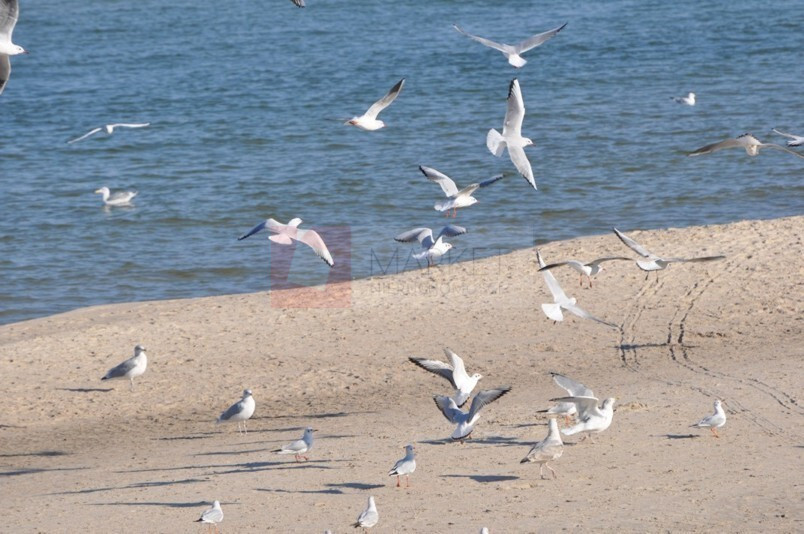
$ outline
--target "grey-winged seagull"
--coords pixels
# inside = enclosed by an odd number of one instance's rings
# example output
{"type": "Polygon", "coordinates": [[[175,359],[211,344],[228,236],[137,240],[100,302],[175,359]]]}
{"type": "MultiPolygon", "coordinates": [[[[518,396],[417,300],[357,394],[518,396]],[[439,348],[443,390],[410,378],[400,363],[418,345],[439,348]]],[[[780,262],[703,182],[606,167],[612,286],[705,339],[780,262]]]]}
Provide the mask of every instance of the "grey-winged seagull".
{"type": "Polygon", "coordinates": [[[255,408],[255,402],[250,389],[243,390],[242,398],[232,405],[219,416],[216,423],[231,422],[237,422],[237,426],[238,432],[241,432],[240,425],[242,421],[243,427],[242,432],[247,433],[246,422],[254,414],[255,408]]]}
{"type": "Polygon", "coordinates": [[[488,131],[486,142],[488,149],[497,157],[501,157],[503,152],[507,148],[511,160],[518,171],[535,190],[537,188],[531,165],[524,150],[525,147],[533,145],[533,140],[521,136],[521,130],[525,112],[525,108],[521,90],[518,80],[514,77],[509,86],[509,92],[507,100],[507,105],[502,134],[493,128],[488,131]]]}
{"type": "Polygon", "coordinates": [[[694,106],[696,103],[696,96],[694,92],[689,92],[686,96],[680,97],[669,97],[678,104],[682,104],[690,106],[694,106]]]}
{"type": "Polygon", "coordinates": [[[549,426],[548,435],[541,441],[537,443],[531,448],[526,457],[521,460],[520,463],[536,463],[540,464],[540,477],[544,478],[542,470],[546,467],[552,473],[554,480],[556,477],[556,473],[547,463],[557,459],[563,454],[563,445],[555,416],[549,419],[549,426]]]}
{"type": "Polygon", "coordinates": [[[24,48],[12,42],[12,35],[19,16],[19,4],[18,0],[0,0],[0,93],[1,95],[10,77],[11,69],[10,56],[12,56],[29,53],[24,48]]]}
{"type": "Polygon", "coordinates": [[[777,134],[786,137],[790,139],[787,143],[787,147],[795,147],[804,146],[804,136],[800,136],[780,131],[775,128],[771,130],[777,134]]]}
{"type": "Polygon", "coordinates": [[[717,429],[725,425],[726,421],[726,414],[722,407],[721,401],[719,399],[714,401],[714,413],[705,417],[701,421],[691,426],[698,428],[709,428],[714,437],[719,438],[717,431],[717,429]]]}
{"type": "Polygon", "coordinates": [[[439,185],[446,196],[446,200],[435,203],[434,209],[441,212],[447,212],[447,217],[451,208],[453,218],[456,217],[456,210],[459,208],[467,207],[477,203],[477,199],[472,195],[477,189],[486,187],[502,179],[504,175],[500,174],[481,182],[472,184],[458,191],[456,183],[448,176],[432,168],[424,166],[419,166],[420,171],[424,174],[427,179],[439,185]]]}
{"type": "Polygon", "coordinates": [[[493,49],[501,51],[510,64],[516,68],[520,68],[528,62],[520,55],[530,50],[541,45],[553,37],[565,27],[567,23],[555,28],[532,36],[516,44],[512,45],[497,42],[468,33],[457,25],[452,25],[457,31],[473,40],[493,49]]]}
{"type": "Polygon", "coordinates": [[[591,441],[592,434],[603,432],[611,425],[613,417],[613,409],[615,398],[606,398],[601,406],[599,401],[596,397],[576,396],[552,398],[552,402],[570,402],[576,405],[578,413],[577,418],[578,422],[574,425],[561,431],[564,435],[568,436],[580,433],[584,434],[584,440],[588,437],[591,441]]]}
{"type": "Polygon", "coordinates": [[[314,429],[307,427],[304,432],[302,438],[273,451],[278,454],[293,454],[296,461],[298,462],[302,457],[306,461],[310,459],[304,454],[311,450],[313,445],[313,435],[314,429]]]}
{"type": "Polygon", "coordinates": [[[364,130],[371,131],[377,130],[385,127],[385,123],[377,118],[380,112],[386,108],[396,99],[404,84],[405,80],[404,78],[397,82],[385,96],[373,104],[363,115],[354,117],[344,123],[348,125],[352,125],[364,130]]]}
{"type": "Polygon", "coordinates": [[[134,384],[134,378],[143,375],[147,367],[147,360],[146,349],[141,345],[136,345],[134,349],[134,356],[126,360],[109,370],[100,380],[119,379],[130,379],[130,388],[133,392],[134,384]]]}
{"type": "Polygon", "coordinates": [[[592,288],[592,278],[603,270],[601,263],[609,261],[622,260],[631,261],[631,258],[623,257],[601,257],[587,263],[583,263],[577,260],[569,260],[550,264],[540,268],[539,271],[543,271],[566,265],[579,273],[579,285],[583,287],[582,283],[584,276],[588,279],[589,287],[592,288]]]}
{"type": "Polygon", "coordinates": [[[410,444],[404,447],[406,452],[405,456],[401,459],[397,461],[389,472],[389,476],[397,476],[397,482],[396,487],[400,487],[400,476],[406,476],[406,486],[410,488],[409,476],[416,470],[415,451],[414,446],[410,444]]]}
{"type": "Polygon", "coordinates": [[[300,218],[292,218],[287,225],[280,223],[271,217],[255,226],[248,232],[237,239],[243,240],[265,229],[274,234],[269,236],[269,240],[275,243],[283,245],[291,245],[293,240],[301,242],[312,248],[315,253],[326,263],[331,267],[335,264],[323,240],[318,233],[312,230],[301,229],[297,227],[303,222],[300,218]]]}
{"type": "Polygon", "coordinates": [[[434,240],[432,229],[421,227],[399,234],[394,239],[399,242],[409,242],[418,241],[421,246],[421,251],[412,255],[413,259],[426,259],[428,268],[432,265],[452,248],[453,245],[443,240],[444,237],[452,237],[464,234],[467,232],[466,228],[455,225],[445,225],[439,232],[434,240]]]}
{"type": "MultiPolygon", "coordinates": [[[[555,383],[567,392],[568,396],[577,397],[594,397],[593,391],[583,384],[559,373],[551,372],[552,377],[555,383]]],[[[563,402],[557,404],[549,409],[540,411],[540,413],[544,413],[564,416],[566,422],[569,423],[571,417],[577,414],[577,409],[575,404],[570,402],[563,402]]]]}
{"type": "Polygon", "coordinates": [[[614,227],[613,230],[618,237],[625,245],[638,254],[648,259],[647,261],[637,260],[636,263],[639,268],[645,271],[656,271],[666,269],[671,263],[692,262],[705,262],[725,259],[723,255],[688,258],[675,257],[671,258],[662,258],[651,252],[631,238],[621,232],[614,227]]]}
{"type": "Polygon", "coordinates": [[[474,398],[468,412],[464,412],[460,410],[453,399],[449,397],[441,395],[437,395],[433,397],[435,403],[446,419],[457,426],[450,437],[454,441],[460,441],[461,443],[471,435],[478,420],[480,411],[483,407],[495,401],[512,390],[510,386],[501,386],[503,387],[480,391],[474,398]]]}
{"type": "Polygon", "coordinates": [[[149,126],[151,123],[118,123],[114,124],[108,124],[100,127],[96,127],[80,137],[67,141],[68,144],[72,144],[78,142],[103,131],[108,135],[112,135],[117,128],[143,128],[149,126]]]}
{"type": "Polygon", "coordinates": [[[111,194],[109,187],[104,186],[94,191],[95,194],[102,194],[102,200],[105,206],[125,206],[130,205],[131,201],[138,193],[137,191],[119,191],[111,194]]]}
{"type": "Polygon", "coordinates": [[[482,379],[482,375],[477,373],[469,376],[465,368],[464,362],[458,355],[448,348],[444,348],[445,355],[450,359],[450,364],[445,363],[438,360],[431,360],[423,358],[409,357],[409,361],[424,369],[441,377],[449,381],[455,391],[453,398],[458,407],[462,407],[468,399],[479,380],[482,379]]]}
{"type": "Polygon", "coordinates": [[[695,156],[712,153],[722,149],[733,148],[743,148],[749,156],[758,156],[760,149],[769,148],[790,153],[800,158],[804,158],[804,155],[777,144],[760,142],[756,137],[749,133],[745,133],[735,138],[729,139],[719,142],[706,145],[687,154],[689,156],[695,156]]]}

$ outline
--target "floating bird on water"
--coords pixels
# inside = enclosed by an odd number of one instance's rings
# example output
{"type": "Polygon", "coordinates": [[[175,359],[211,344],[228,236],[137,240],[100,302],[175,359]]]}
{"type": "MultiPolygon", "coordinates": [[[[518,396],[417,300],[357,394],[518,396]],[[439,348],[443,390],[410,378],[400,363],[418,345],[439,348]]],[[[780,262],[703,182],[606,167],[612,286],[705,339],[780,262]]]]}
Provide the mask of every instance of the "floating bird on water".
{"type": "Polygon", "coordinates": [[[521,130],[525,112],[524,102],[518,80],[514,78],[510,84],[507,102],[507,107],[502,134],[493,128],[489,130],[486,141],[487,147],[496,157],[501,157],[503,151],[507,148],[511,160],[519,172],[533,188],[537,189],[531,165],[523,148],[533,145],[533,140],[521,136],[521,130]]]}
{"type": "Polygon", "coordinates": [[[503,386],[503,387],[487,390],[480,391],[474,398],[469,411],[467,413],[460,410],[453,399],[449,397],[441,395],[437,395],[433,397],[436,404],[446,419],[452,423],[457,425],[451,436],[451,440],[462,442],[470,436],[479,418],[479,412],[485,406],[495,401],[512,390],[510,386],[503,386]]]}
{"type": "Polygon", "coordinates": [[[11,70],[10,56],[12,56],[29,53],[24,48],[12,42],[12,35],[19,16],[19,2],[16,0],[0,0],[0,93],[1,95],[9,79],[11,70]]]}
{"type": "Polygon", "coordinates": [[[403,78],[393,86],[391,90],[381,99],[376,102],[361,116],[356,116],[345,122],[345,124],[352,125],[364,130],[371,131],[377,130],[385,127],[385,123],[377,118],[380,112],[386,108],[396,99],[404,84],[405,79],[403,78]]]}
{"type": "Polygon", "coordinates": [[[434,209],[442,212],[446,212],[449,217],[449,210],[453,210],[453,217],[456,217],[456,209],[470,206],[478,202],[472,195],[477,189],[486,187],[502,179],[504,175],[500,174],[482,182],[472,184],[458,191],[457,186],[453,180],[446,175],[432,168],[423,166],[419,166],[420,171],[424,174],[427,179],[438,184],[446,196],[447,200],[435,203],[434,209]]]}
{"type": "Polygon", "coordinates": [[[331,267],[335,264],[323,240],[318,233],[312,230],[301,229],[297,227],[303,222],[300,218],[291,219],[287,225],[285,225],[271,218],[255,226],[248,232],[237,239],[243,240],[257,233],[266,228],[275,235],[270,235],[268,239],[275,243],[285,245],[290,245],[294,239],[307,245],[326,263],[331,267]]]}
{"type": "Polygon", "coordinates": [[[455,390],[453,398],[458,407],[462,407],[470,396],[478,381],[483,378],[481,374],[475,373],[470,377],[466,371],[463,360],[455,353],[446,347],[444,351],[451,363],[449,364],[436,360],[430,360],[422,358],[410,357],[409,361],[426,370],[448,380],[455,390]]]}
{"type": "Polygon", "coordinates": [[[91,130],[87,133],[77,138],[68,141],[67,144],[72,144],[80,141],[104,130],[107,135],[113,135],[115,128],[141,128],[149,126],[151,123],[118,123],[116,124],[108,124],[101,127],[97,127],[91,130]]]}
{"type": "Polygon", "coordinates": [[[696,96],[694,92],[689,92],[686,96],[680,97],[669,97],[677,103],[692,106],[694,106],[696,102],[696,96]]]}
{"type": "Polygon", "coordinates": [[[716,428],[720,428],[724,426],[726,422],[726,414],[722,407],[721,400],[714,400],[714,413],[705,417],[701,421],[691,426],[698,428],[709,428],[714,437],[719,438],[716,428]]]}
{"type": "Polygon", "coordinates": [[[134,378],[143,375],[147,367],[147,360],[146,349],[141,345],[137,345],[134,349],[135,355],[109,370],[101,380],[118,379],[130,379],[130,388],[133,392],[134,384],[134,378]]]}
{"type": "Polygon", "coordinates": [[[711,153],[720,150],[730,148],[744,148],[746,152],[749,156],[758,156],[760,149],[769,148],[790,153],[800,158],[804,158],[804,155],[779,145],[771,143],[763,143],[749,133],[745,133],[735,138],[729,139],[719,142],[710,144],[697,149],[687,154],[689,156],[696,156],[711,153]]]}
{"type": "Polygon", "coordinates": [[[405,457],[397,461],[393,467],[389,472],[389,476],[397,476],[397,482],[396,487],[400,487],[400,476],[406,476],[407,487],[410,487],[409,476],[415,471],[416,467],[415,454],[413,445],[410,444],[404,447],[406,453],[405,457]]]}
{"type": "Polygon", "coordinates": [[[566,23],[558,27],[528,38],[514,45],[500,43],[468,33],[457,25],[452,25],[456,30],[467,37],[495,50],[501,51],[510,64],[516,68],[520,68],[528,62],[520,55],[530,50],[541,45],[553,37],[567,25],[566,23]]]}
{"type": "Polygon", "coordinates": [[[243,432],[247,434],[246,421],[251,418],[255,410],[255,402],[250,389],[243,390],[242,398],[230,407],[220,415],[216,422],[218,423],[227,422],[237,422],[238,433],[240,430],[241,421],[243,425],[243,432]]]}
{"type": "Polygon", "coordinates": [[[106,206],[129,206],[132,199],[139,193],[136,191],[119,191],[112,194],[109,188],[105,186],[94,191],[95,194],[102,194],[102,200],[106,206]]]}

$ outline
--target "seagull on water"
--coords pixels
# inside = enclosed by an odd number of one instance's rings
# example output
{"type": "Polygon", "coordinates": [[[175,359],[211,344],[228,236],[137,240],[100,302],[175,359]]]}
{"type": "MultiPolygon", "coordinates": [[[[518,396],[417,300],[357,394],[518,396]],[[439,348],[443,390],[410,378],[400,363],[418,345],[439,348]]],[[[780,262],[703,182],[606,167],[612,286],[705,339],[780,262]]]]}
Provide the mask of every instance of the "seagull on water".
{"type": "MultiPolygon", "coordinates": [[[[581,383],[559,373],[551,372],[552,377],[556,384],[567,392],[569,397],[594,397],[593,391],[581,383]]],[[[577,409],[575,404],[571,402],[562,402],[546,410],[540,411],[540,413],[545,413],[559,415],[563,415],[568,424],[571,417],[577,414],[577,409]]]]}
{"type": "Polygon", "coordinates": [[[389,476],[397,476],[397,482],[396,487],[400,487],[400,476],[406,476],[406,487],[410,487],[409,480],[409,476],[415,471],[416,466],[414,446],[410,444],[404,447],[406,452],[405,457],[397,461],[393,467],[389,472],[389,476]]]}
{"type": "Polygon", "coordinates": [[[348,125],[352,125],[364,130],[371,131],[377,130],[385,127],[385,123],[377,118],[380,112],[386,108],[396,99],[404,84],[405,79],[403,78],[393,86],[389,92],[382,98],[376,102],[361,116],[356,116],[343,123],[348,125]]]}
{"type": "Polygon", "coordinates": [[[787,141],[787,147],[795,147],[804,146],[804,136],[800,136],[780,131],[775,128],[772,131],[777,134],[792,139],[789,141],[787,141]]]}
{"type": "Polygon", "coordinates": [[[511,160],[519,172],[533,188],[537,189],[531,165],[523,148],[533,145],[533,140],[521,136],[521,129],[525,113],[525,108],[521,91],[518,80],[514,78],[510,83],[507,101],[507,109],[501,135],[496,129],[489,129],[486,141],[487,147],[497,158],[501,156],[506,147],[511,160]]]}
{"type": "Polygon", "coordinates": [[[218,523],[222,522],[223,518],[223,513],[219,501],[215,500],[212,506],[203,512],[201,517],[194,522],[198,522],[214,526],[215,532],[218,533],[218,523]]]}
{"type": "Polygon", "coordinates": [[[648,259],[648,261],[636,261],[637,266],[644,271],[657,271],[662,270],[668,267],[670,263],[691,262],[705,262],[724,259],[723,255],[689,258],[662,258],[654,254],[632,239],[615,228],[612,229],[623,243],[636,253],[648,259]]]}
{"type": "Polygon", "coordinates": [[[546,265],[538,270],[543,271],[566,265],[579,273],[579,284],[582,288],[584,275],[588,280],[590,289],[592,286],[592,277],[596,275],[604,269],[600,264],[607,261],[621,260],[630,261],[632,258],[622,257],[602,257],[587,263],[583,263],[576,260],[569,260],[546,265]]]}
{"type": "Polygon", "coordinates": [[[136,345],[134,349],[134,356],[126,360],[109,370],[100,380],[119,379],[130,379],[130,388],[133,392],[134,384],[134,378],[143,375],[147,367],[147,360],[146,349],[141,345],[136,345]]]}
{"type": "Polygon", "coordinates": [[[479,418],[479,413],[482,408],[500,398],[511,390],[511,386],[503,386],[503,387],[487,390],[480,391],[474,398],[469,411],[467,413],[460,410],[453,399],[449,397],[441,395],[437,395],[433,397],[436,404],[446,419],[452,423],[457,425],[451,436],[452,441],[459,441],[463,444],[463,440],[469,438],[479,418]]]}
{"type": "Polygon", "coordinates": [[[104,186],[94,191],[95,194],[102,194],[102,200],[105,206],[125,206],[130,205],[131,200],[139,193],[136,191],[120,191],[113,193],[111,193],[109,188],[104,186]]]}
{"type": "Polygon", "coordinates": [[[0,0],[0,93],[1,95],[10,76],[11,69],[10,56],[29,53],[24,48],[12,42],[12,35],[19,16],[19,4],[18,0],[0,0]]]}
{"type": "Polygon", "coordinates": [[[427,259],[428,268],[432,265],[452,248],[452,244],[443,241],[443,237],[452,237],[464,234],[467,232],[466,228],[455,225],[446,225],[440,231],[435,239],[433,237],[433,231],[429,228],[420,227],[397,235],[394,239],[399,242],[408,242],[419,241],[422,251],[411,256],[415,259],[427,259]]]}
{"type": "Polygon", "coordinates": [[[612,323],[608,322],[593,315],[576,305],[576,299],[567,296],[553,275],[550,270],[542,270],[546,266],[538,249],[536,252],[541,271],[547,286],[553,298],[554,303],[542,303],[541,306],[545,314],[550,319],[556,322],[563,321],[563,314],[562,309],[566,310],[581,318],[588,319],[601,323],[616,329],[620,327],[612,323]]]}
{"type": "Polygon", "coordinates": [[[299,241],[311,247],[316,254],[326,263],[331,267],[335,264],[323,240],[316,231],[297,228],[303,221],[299,218],[291,219],[287,225],[285,225],[271,218],[255,226],[248,232],[237,239],[243,240],[257,233],[266,228],[275,235],[270,235],[268,239],[277,244],[288,245],[292,244],[293,240],[299,241]]]}
{"type": "Polygon", "coordinates": [[[377,524],[379,517],[374,498],[375,497],[371,496],[368,499],[368,503],[366,508],[359,516],[357,520],[353,525],[356,528],[361,527],[365,529],[369,529],[377,524]]]}
{"type": "Polygon", "coordinates": [[[694,92],[689,92],[686,96],[678,97],[669,97],[674,101],[679,104],[683,104],[691,106],[694,106],[696,102],[696,96],[694,92]]]}
{"type": "Polygon", "coordinates": [[[599,401],[596,397],[576,396],[570,396],[550,399],[554,402],[569,402],[575,404],[578,412],[578,423],[561,431],[564,435],[568,436],[580,433],[585,433],[584,439],[590,438],[593,433],[599,433],[605,431],[611,424],[613,417],[613,406],[616,399],[612,398],[605,399],[601,407],[599,401]]]}
{"type": "Polygon", "coordinates": [[[745,133],[735,138],[729,139],[719,142],[710,144],[697,149],[687,154],[689,156],[696,156],[711,153],[722,149],[733,148],[744,148],[746,152],[749,156],[758,156],[760,149],[771,148],[792,154],[800,158],[804,158],[804,155],[777,144],[769,143],[762,143],[750,133],[745,133]]]}
{"type": "Polygon", "coordinates": [[[543,470],[546,467],[552,474],[554,480],[556,477],[556,473],[547,463],[557,459],[563,454],[563,446],[556,419],[553,417],[549,419],[549,426],[548,435],[541,441],[537,443],[531,448],[526,457],[521,460],[520,463],[540,463],[540,477],[544,479],[543,470]]]}
{"type": "Polygon", "coordinates": [[[528,38],[514,45],[499,43],[468,33],[457,25],[452,25],[458,32],[488,47],[502,52],[510,64],[516,68],[520,68],[528,62],[520,55],[530,50],[541,45],[553,37],[565,27],[568,23],[565,23],[558,27],[528,38]]]}
{"type": "Polygon", "coordinates": [[[237,422],[238,432],[241,432],[240,424],[242,421],[243,427],[243,432],[247,434],[246,421],[251,418],[255,410],[255,402],[250,389],[245,389],[241,399],[231,406],[218,417],[216,423],[229,422],[237,422]]]}
{"type": "Polygon", "coordinates": [[[723,427],[726,422],[726,414],[722,407],[721,400],[714,400],[714,413],[705,417],[701,421],[691,426],[698,428],[709,428],[714,437],[719,438],[717,431],[717,428],[723,427]]]}
{"type": "Polygon", "coordinates": [[[307,427],[304,432],[302,438],[273,451],[278,454],[294,454],[294,457],[297,462],[302,458],[306,461],[310,460],[305,454],[311,450],[313,445],[313,434],[314,430],[310,427],[307,427]]]}
{"type": "Polygon", "coordinates": [[[409,361],[426,370],[448,380],[455,390],[453,398],[457,406],[461,408],[465,404],[479,380],[483,378],[481,374],[476,373],[471,376],[467,374],[463,360],[455,353],[446,347],[444,351],[451,363],[449,364],[436,360],[430,360],[422,358],[410,357],[409,361]]]}
{"type": "Polygon", "coordinates": [[[66,143],[72,144],[80,141],[104,130],[107,135],[113,135],[115,128],[141,128],[149,126],[151,123],[118,123],[116,124],[108,124],[100,127],[96,127],[80,137],[70,140],[66,143]]]}
{"type": "Polygon", "coordinates": [[[472,184],[458,191],[457,186],[453,180],[446,175],[432,168],[424,166],[419,166],[420,171],[424,174],[427,179],[439,185],[446,196],[447,200],[435,204],[434,209],[441,212],[447,212],[447,217],[451,208],[453,218],[456,217],[456,210],[459,208],[468,207],[478,202],[472,195],[477,189],[486,187],[502,179],[504,175],[500,174],[482,182],[472,184]]]}

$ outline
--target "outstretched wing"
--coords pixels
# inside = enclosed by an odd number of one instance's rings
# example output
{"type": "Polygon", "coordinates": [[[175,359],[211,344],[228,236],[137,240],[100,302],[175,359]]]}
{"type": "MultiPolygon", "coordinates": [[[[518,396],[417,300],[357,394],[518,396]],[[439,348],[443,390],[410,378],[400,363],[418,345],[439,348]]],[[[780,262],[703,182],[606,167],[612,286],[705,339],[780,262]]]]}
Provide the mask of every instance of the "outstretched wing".
{"type": "Polygon", "coordinates": [[[487,187],[488,186],[504,178],[504,174],[498,174],[484,181],[482,181],[477,185],[481,188],[487,187]]]}
{"type": "Polygon", "coordinates": [[[396,99],[404,84],[405,79],[403,78],[393,86],[391,90],[382,98],[373,104],[365,114],[367,118],[376,119],[379,113],[391,104],[396,99]]]}
{"type": "Polygon", "coordinates": [[[504,44],[498,43],[485,38],[480,37],[469,33],[464,30],[457,25],[452,26],[460,33],[486,46],[497,50],[503,52],[510,52],[510,47],[504,44]]]}
{"type": "Polygon", "coordinates": [[[480,391],[473,399],[467,418],[468,421],[472,421],[483,407],[495,401],[507,393],[511,390],[511,386],[501,386],[503,387],[493,389],[480,391]]]}
{"type": "Polygon", "coordinates": [[[599,402],[597,398],[584,396],[571,396],[569,397],[562,397],[550,399],[551,402],[567,402],[575,404],[578,412],[579,419],[584,420],[590,415],[598,417],[604,416],[600,411],[598,405],[599,402]]]}
{"type": "Polygon", "coordinates": [[[745,144],[739,139],[727,139],[727,140],[706,145],[687,154],[689,156],[696,156],[711,153],[722,149],[738,147],[744,148],[745,144]]]}
{"type": "Polygon", "coordinates": [[[452,386],[457,389],[453,376],[453,367],[441,361],[424,359],[425,358],[408,357],[409,361],[420,367],[445,379],[449,381],[452,386]]]}
{"type": "Polygon", "coordinates": [[[394,239],[400,242],[411,242],[417,240],[421,243],[423,248],[431,248],[435,241],[432,234],[432,230],[429,228],[420,227],[397,235],[394,239]]]}
{"type": "Polygon", "coordinates": [[[718,260],[725,259],[725,255],[719,255],[717,256],[713,256],[690,258],[668,258],[663,261],[669,262],[705,262],[718,260]]]}
{"type": "Polygon", "coordinates": [[[519,172],[534,189],[537,189],[531,165],[523,148],[521,147],[513,147],[509,145],[508,146],[509,155],[512,162],[519,172]]]}
{"type": "Polygon", "coordinates": [[[91,130],[87,133],[77,138],[70,140],[66,143],[71,144],[78,142],[91,136],[101,131],[103,129],[100,127],[98,127],[91,130]]]}
{"type": "Polygon", "coordinates": [[[533,36],[515,45],[514,46],[518,54],[526,52],[542,44],[553,37],[565,27],[568,23],[564,23],[563,25],[553,29],[533,36]]]}
{"type": "MultiPolygon", "coordinates": [[[[569,299],[564,292],[551,272],[548,270],[539,269],[542,273],[547,286],[553,298],[556,303],[569,301],[569,299]]],[[[542,268],[546,267],[539,251],[537,249],[536,253],[538,262],[542,268]]],[[[553,319],[557,321],[561,319],[553,319]]]]}
{"type": "Polygon", "coordinates": [[[440,231],[436,238],[436,241],[443,236],[449,237],[453,237],[467,233],[467,229],[463,227],[456,225],[445,225],[440,231]]]}
{"type": "Polygon", "coordinates": [[[307,245],[326,263],[331,267],[334,265],[334,261],[323,240],[318,233],[313,230],[301,229],[297,229],[295,239],[307,245]]]}
{"type": "Polygon", "coordinates": [[[424,174],[427,179],[438,184],[447,197],[451,197],[458,194],[458,190],[454,181],[446,175],[432,168],[423,166],[419,166],[420,171],[424,174]]]}
{"type": "Polygon", "coordinates": [[[792,150],[777,144],[769,143],[763,143],[759,145],[759,149],[766,148],[770,148],[787,152],[796,156],[804,159],[804,155],[792,150]]]}
{"type": "Polygon", "coordinates": [[[441,412],[447,420],[453,423],[457,423],[462,412],[457,407],[453,399],[449,397],[441,395],[437,395],[433,397],[436,404],[441,412]]]}
{"type": "Polygon", "coordinates": [[[303,0],[290,0],[294,3],[293,4],[300,8],[304,8],[305,6],[305,1],[303,0]]]}
{"type": "Polygon", "coordinates": [[[580,317],[585,319],[589,319],[606,325],[612,328],[619,329],[618,325],[608,322],[593,315],[581,308],[575,304],[567,303],[562,303],[561,307],[580,317]]]}
{"type": "Polygon", "coordinates": [[[511,135],[518,137],[521,136],[521,128],[525,113],[525,108],[520,86],[517,77],[510,82],[509,89],[509,94],[507,100],[507,109],[504,121],[504,125],[502,135],[507,138],[511,135]]]}
{"type": "Polygon", "coordinates": [[[552,377],[558,386],[564,389],[573,397],[594,397],[593,391],[581,383],[559,373],[551,372],[552,377]]]}
{"type": "Polygon", "coordinates": [[[627,246],[632,250],[643,257],[655,259],[657,257],[641,245],[615,228],[613,230],[620,240],[627,246]]]}
{"type": "Polygon", "coordinates": [[[619,260],[627,261],[631,261],[633,258],[621,257],[602,257],[587,263],[586,265],[591,267],[592,266],[598,265],[603,262],[619,260]]]}

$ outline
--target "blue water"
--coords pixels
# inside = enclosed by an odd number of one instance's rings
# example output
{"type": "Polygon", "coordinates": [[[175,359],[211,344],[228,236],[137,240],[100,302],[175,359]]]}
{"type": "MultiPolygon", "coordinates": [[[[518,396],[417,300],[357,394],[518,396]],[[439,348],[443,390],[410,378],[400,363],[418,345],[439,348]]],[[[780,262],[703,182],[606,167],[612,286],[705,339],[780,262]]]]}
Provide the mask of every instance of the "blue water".
{"type": "MultiPolygon", "coordinates": [[[[804,160],[770,150],[753,159],[735,150],[697,158],[685,158],[684,151],[749,130],[765,141],[783,142],[768,132],[773,126],[804,133],[801,1],[659,2],[614,0],[602,2],[309,0],[307,9],[298,9],[286,0],[215,2],[186,1],[24,1],[13,40],[32,52],[13,59],[13,75],[0,100],[0,322],[11,322],[100,303],[258,291],[268,289],[269,246],[259,235],[238,243],[236,237],[267,216],[284,221],[299,216],[330,240],[337,264],[351,264],[346,276],[361,277],[406,266],[412,247],[396,245],[391,236],[415,226],[439,226],[445,219],[431,207],[442,193],[418,173],[418,164],[433,166],[465,185],[505,170],[510,177],[478,193],[479,204],[460,213],[457,221],[471,232],[452,241],[464,257],[508,251],[538,242],[624,229],[682,226],[804,213],[804,160]],[[518,76],[528,111],[522,131],[536,142],[528,151],[540,190],[532,191],[506,158],[495,159],[484,146],[488,128],[501,128],[508,82],[518,76]],[[530,62],[521,70],[512,69],[501,55],[461,36],[450,27],[455,22],[472,32],[510,43],[569,21],[559,36],[525,56],[530,62]],[[402,77],[408,80],[398,100],[382,114],[388,128],[366,133],[336,121],[362,112],[402,77]],[[68,145],[64,142],[103,123],[151,121],[152,127],[68,145]],[[102,186],[139,189],[134,208],[104,210],[93,190],[102,186]],[[696,107],[679,106],[668,98],[691,90],[699,95],[696,107]],[[340,237],[351,231],[348,252],[340,237]]],[[[327,267],[307,250],[293,256],[292,280],[306,284],[326,281],[327,267]]]]}

